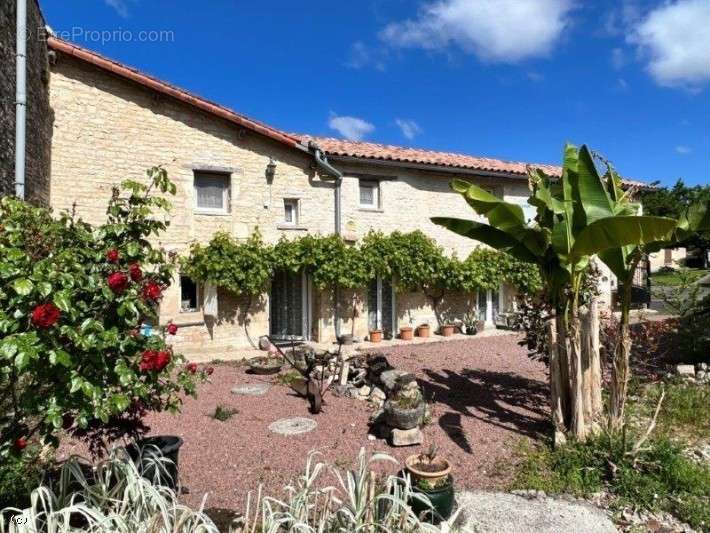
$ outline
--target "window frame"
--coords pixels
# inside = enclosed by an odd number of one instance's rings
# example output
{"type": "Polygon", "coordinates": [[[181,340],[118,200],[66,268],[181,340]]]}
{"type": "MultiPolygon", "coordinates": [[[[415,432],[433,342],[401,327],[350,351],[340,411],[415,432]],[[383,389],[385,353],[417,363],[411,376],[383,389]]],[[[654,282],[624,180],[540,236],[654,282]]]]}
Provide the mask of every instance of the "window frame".
{"type": "Polygon", "coordinates": [[[381,196],[381,185],[379,180],[368,178],[358,178],[358,205],[360,209],[375,210],[380,210],[382,205],[381,196]],[[371,188],[373,192],[373,203],[363,203],[361,193],[363,187],[371,188]]]}
{"type": "Polygon", "coordinates": [[[284,212],[283,219],[281,224],[285,226],[298,226],[300,222],[301,208],[300,203],[301,203],[299,198],[283,198],[284,212]],[[293,206],[293,218],[290,222],[286,218],[287,208],[286,210],[287,205],[293,206]]]}
{"type": "Polygon", "coordinates": [[[202,214],[210,214],[225,215],[230,213],[231,195],[231,174],[226,172],[211,171],[198,169],[193,171],[193,182],[194,208],[195,212],[202,214]],[[215,177],[223,179],[225,186],[222,192],[222,199],[223,207],[219,208],[203,207],[199,206],[198,186],[197,183],[199,177],[215,177]]]}
{"type": "Polygon", "coordinates": [[[202,308],[201,303],[201,287],[199,283],[193,280],[186,275],[180,274],[179,277],[179,287],[178,310],[178,314],[187,314],[199,312],[202,308]],[[183,278],[187,278],[191,280],[195,287],[195,297],[196,307],[188,309],[183,309],[182,303],[183,299],[182,297],[183,285],[183,278]]]}

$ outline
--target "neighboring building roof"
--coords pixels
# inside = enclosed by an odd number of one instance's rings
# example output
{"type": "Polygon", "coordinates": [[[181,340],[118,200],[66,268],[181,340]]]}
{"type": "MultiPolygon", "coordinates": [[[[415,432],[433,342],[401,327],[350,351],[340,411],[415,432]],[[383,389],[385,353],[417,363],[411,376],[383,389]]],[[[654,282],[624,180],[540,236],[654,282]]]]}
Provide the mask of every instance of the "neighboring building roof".
{"type": "Polygon", "coordinates": [[[191,93],[118,62],[107,58],[97,53],[60,39],[50,36],[47,40],[48,47],[52,50],[77,58],[116,75],[132,81],[165,95],[169,96],[190,105],[273,139],[293,147],[300,146],[299,139],[263,123],[252,119],[223,106],[207,100],[191,93]]]}
{"type": "MultiPolygon", "coordinates": [[[[378,161],[388,161],[457,169],[525,176],[527,166],[536,167],[553,176],[561,176],[561,167],[552,165],[518,162],[453,153],[366,142],[291,134],[277,129],[149,75],[134,68],[53,36],[48,36],[47,43],[50,49],[76,58],[123,78],[202,110],[294,148],[303,150],[308,141],[312,140],[330,156],[348,157],[378,161]]],[[[624,179],[624,184],[628,186],[650,187],[642,182],[624,179]]]]}
{"type": "Polygon", "coordinates": [[[531,166],[540,168],[548,174],[555,176],[561,176],[561,167],[552,165],[507,161],[448,152],[444,152],[367,142],[345,140],[333,138],[303,136],[303,140],[314,140],[328,155],[350,157],[383,161],[389,161],[418,164],[511,174],[526,175],[526,167],[531,166]]]}

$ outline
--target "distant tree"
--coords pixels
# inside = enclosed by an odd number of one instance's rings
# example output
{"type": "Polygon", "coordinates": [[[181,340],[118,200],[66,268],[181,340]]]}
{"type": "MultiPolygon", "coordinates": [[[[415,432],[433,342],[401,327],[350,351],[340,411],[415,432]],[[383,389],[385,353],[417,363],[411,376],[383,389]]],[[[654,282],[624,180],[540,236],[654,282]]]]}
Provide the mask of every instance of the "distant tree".
{"type": "MultiPolygon", "coordinates": [[[[641,198],[645,214],[675,218],[692,203],[702,202],[710,203],[710,185],[687,186],[682,179],[679,179],[673,187],[663,187],[642,191],[641,198]]],[[[682,246],[688,248],[690,254],[698,257],[700,267],[708,268],[707,256],[710,249],[710,232],[701,232],[687,240],[674,245],[678,247],[682,246]]]]}

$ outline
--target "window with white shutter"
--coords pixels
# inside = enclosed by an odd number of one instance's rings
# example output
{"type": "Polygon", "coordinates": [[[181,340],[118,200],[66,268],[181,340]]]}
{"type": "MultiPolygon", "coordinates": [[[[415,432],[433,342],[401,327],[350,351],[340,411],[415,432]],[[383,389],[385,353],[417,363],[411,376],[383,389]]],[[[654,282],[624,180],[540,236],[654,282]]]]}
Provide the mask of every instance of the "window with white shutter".
{"type": "Polygon", "coordinates": [[[226,213],[229,211],[230,181],[230,176],[226,174],[199,172],[195,172],[194,179],[195,201],[195,206],[198,211],[217,213],[226,213]]]}

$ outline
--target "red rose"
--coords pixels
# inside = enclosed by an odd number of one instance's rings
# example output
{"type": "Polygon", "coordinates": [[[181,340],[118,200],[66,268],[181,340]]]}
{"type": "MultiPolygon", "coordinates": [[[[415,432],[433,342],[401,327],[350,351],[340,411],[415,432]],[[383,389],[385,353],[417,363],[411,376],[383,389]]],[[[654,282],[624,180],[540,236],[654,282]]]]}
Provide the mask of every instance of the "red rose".
{"type": "Polygon", "coordinates": [[[172,357],[170,351],[161,351],[156,354],[154,365],[154,370],[158,371],[162,371],[169,363],[172,357]]]}
{"type": "Polygon", "coordinates": [[[208,375],[212,375],[214,371],[214,368],[212,367],[207,367],[205,371],[207,374],[208,375]]]}
{"type": "Polygon", "coordinates": [[[162,289],[156,282],[150,282],[143,286],[142,293],[144,299],[149,300],[155,301],[159,299],[162,295],[162,289]]]}
{"type": "Polygon", "coordinates": [[[28,443],[26,438],[24,437],[20,437],[15,440],[14,445],[16,449],[20,451],[26,448],[26,447],[28,443]]]}
{"type": "Polygon", "coordinates": [[[129,281],[127,276],[122,272],[115,272],[108,276],[107,281],[110,288],[114,293],[118,294],[122,294],[128,286],[129,281]]]}
{"type": "Polygon", "coordinates": [[[109,249],[106,253],[106,259],[110,262],[114,263],[118,262],[120,255],[117,249],[109,249]]]}
{"type": "Polygon", "coordinates": [[[169,324],[168,324],[166,329],[167,333],[171,335],[175,335],[176,334],[178,330],[178,326],[176,324],[172,323],[171,323],[169,324]]]}
{"type": "Polygon", "coordinates": [[[197,371],[198,367],[197,363],[192,362],[192,363],[187,364],[186,368],[191,374],[195,374],[197,371]]]}
{"type": "Polygon", "coordinates": [[[153,370],[155,366],[155,361],[158,352],[154,350],[147,350],[143,352],[139,366],[140,371],[144,372],[153,370]]]}
{"type": "Polygon", "coordinates": [[[34,325],[40,328],[48,328],[54,325],[60,319],[60,310],[52,303],[48,303],[39,305],[34,308],[31,315],[31,320],[34,325]]]}
{"type": "Polygon", "coordinates": [[[142,271],[140,267],[137,263],[134,263],[129,266],[129,271],[131,279],[135,282],[138,282],[142,280],[143,276],[143,275],[142,271]]]}

